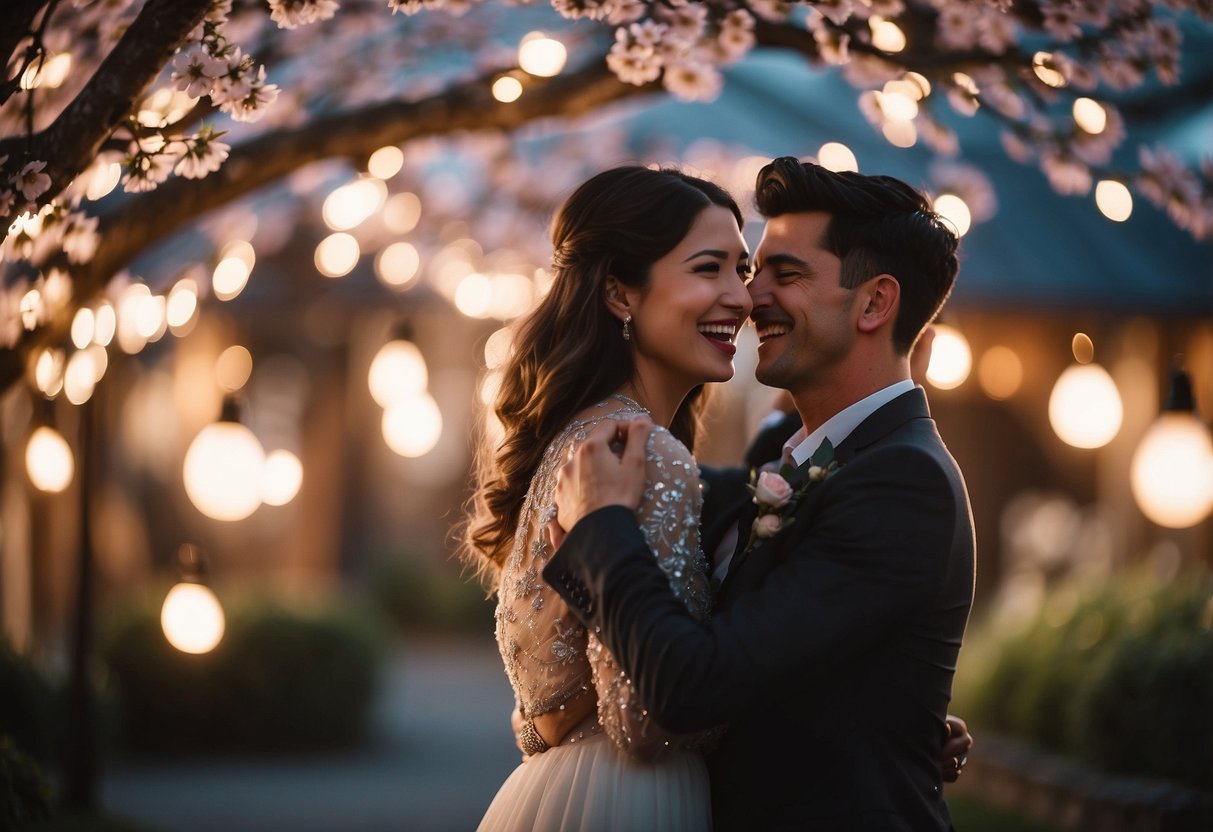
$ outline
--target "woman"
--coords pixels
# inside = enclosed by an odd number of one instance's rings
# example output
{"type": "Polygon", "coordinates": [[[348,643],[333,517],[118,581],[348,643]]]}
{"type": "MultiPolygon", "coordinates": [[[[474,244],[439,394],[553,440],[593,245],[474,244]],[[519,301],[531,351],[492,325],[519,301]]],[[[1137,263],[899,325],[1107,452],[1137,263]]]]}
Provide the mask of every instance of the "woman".
{"type": "Polygon", "coordinates": [[[646,496],[638,512],[644,532],[677,595],[696,616],[706,617],[710,608],[708,570],[698,542],[701,501],[697,466],[691,454],[703,384],[728,380],[733,374],[734,337],[752,306],[743,282],[749,268],[740,210],[723,188],[680,172],[628,166],[601,172],[579,187],[562,206],[553,222],[554,280],[550,292],[519,329],[495,407],[506,434],[499,448],[481,450],[479,482],[467,535],[467,551],[498,593],[497,638],[523,721],[520,743],[528,756],[503,785],[481,823],[480,830],[565,829],[707,829],[711,826],[707,775],[698,750],[711,744],[714,734],[673,737],[652,723],[608,651],[582,627],[538,575],[552,552],[544,530],[555,511],[551,502],[557,469],[587,431],[600,422],[649,414],[659,426],[649,443],[646,496]]]}

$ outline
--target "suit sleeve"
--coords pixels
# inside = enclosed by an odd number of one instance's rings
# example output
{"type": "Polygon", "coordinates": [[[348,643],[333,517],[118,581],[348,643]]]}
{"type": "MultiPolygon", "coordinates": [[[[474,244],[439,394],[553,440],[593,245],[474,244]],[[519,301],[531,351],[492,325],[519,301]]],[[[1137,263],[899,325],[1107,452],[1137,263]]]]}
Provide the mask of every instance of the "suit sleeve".
{"type": "MultiPolygon", "coordinates": [[[[545,578],[609,647],[631,677],[658,722],[671,731],[692,731],[730,720],[770,699],[771,692],[793,685],[812,684],[815,673],[828,672],[830,664],[862,653],[893,633],[939,592],[958,528],[957,501],[941,464],[924,450],[904,445],[874,450],[857,457],[820,485],[811,518],[798,519],[794,538],[800,541],[758,588],[739,597],[729,609],[703,624],[694,620],[672,596],[627,509],[610,507],[591,514],[572,530],[543,573],[545,578]]],[[[767,556],[765,547],[752,552],[749,557],[767,556]]]]}

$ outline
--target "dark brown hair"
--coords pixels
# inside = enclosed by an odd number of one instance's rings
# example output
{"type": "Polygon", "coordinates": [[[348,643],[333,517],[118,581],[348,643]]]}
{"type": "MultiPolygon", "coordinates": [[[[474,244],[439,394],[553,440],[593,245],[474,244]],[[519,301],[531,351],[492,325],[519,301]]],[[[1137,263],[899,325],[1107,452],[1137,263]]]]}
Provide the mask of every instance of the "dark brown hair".
{"type": "Polygon", "coordinates": [[[924,328],[932,321],[950,294],[958,272],[958,236],[941,221],[924,194],[894,177],[834,171],[791,157],[779,157],[764,167],[757,177],[755,201],[762,216],[769,218],[789,213],[824,212],[831,215],[823,245],[841,260],[840,282],[844,288],[853,288],[877,274],[888,274],[896,278],[901,288],[899,313],[893,329],[893,344],[903,355],[908,353],[924,328]]]}
{"type": "MultiPolygon", "coordinates": [[[[475,487],[462,537],[461,555],[491,588],[512,546],[525,496],[545,450],[577,413],[617,391],[634,376],[635,366],[628,342],[622,338],[620,321],[607,308],[604,295],[608,275],[627,285],[643,289],[648,283],[652,264],[675,248],[704,209],[713,204],[728,208],[742,226],[742,214],[731,196],[716,184],[673,170],[624,165],[597,174],[578,187],[558,210],[552,223],[553,279],[550,291],[518,328],[511,355],[505,365],[494,410],[504,429],[504,441],[495,449],[482,440],[477,453],[475,487]]],[[[702,403],[702,385],[691,391],[676,413],[669,430],[692,448],[702,403]]]]}

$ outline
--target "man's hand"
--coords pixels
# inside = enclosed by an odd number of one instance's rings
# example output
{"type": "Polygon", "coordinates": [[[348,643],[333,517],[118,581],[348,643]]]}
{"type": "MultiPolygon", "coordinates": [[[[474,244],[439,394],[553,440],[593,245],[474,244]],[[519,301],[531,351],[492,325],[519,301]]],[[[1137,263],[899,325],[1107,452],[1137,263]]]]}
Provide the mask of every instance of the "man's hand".
{"type": "Polygon", "coordinates": [[[941,777],[946,782],[955,782],[958,778],[966,763],[968,754],[973,746],[974,742],[963,719],[949,714],[945,720],[946,737],[940,763],[941,777]]]}
{"type": "Polygon", "coordinates": [[[607,420],[592,431],[558,473],[555,500],[558,511],[557,520],[558,528],[548,528],[553,546],[558,546],[564,531],[571,529],[582,518],[597,509],[612,505],[622,505],[634,510],[639,506],[643,495],[646,466],[646,443],[655,425],[647,416],[627,421],[607,420]]]}

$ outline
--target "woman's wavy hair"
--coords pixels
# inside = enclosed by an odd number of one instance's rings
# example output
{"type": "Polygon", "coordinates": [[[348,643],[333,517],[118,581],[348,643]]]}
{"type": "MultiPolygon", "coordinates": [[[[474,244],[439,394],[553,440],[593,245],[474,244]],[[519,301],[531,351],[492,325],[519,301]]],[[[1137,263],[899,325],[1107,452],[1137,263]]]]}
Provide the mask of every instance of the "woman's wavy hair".
{"type": "MultiPolygon", "coordinates": [[[[636,372],[629,342],[623,339],[621,322],[606,307],[605,289],[608,275],[642,291],[648,284],[652,264],[675,248],[704,209],[713,204],[728,208],[742,226],[742,214],[733,198],[718,185],[672,169],[623,166],[601,172],[580,185],[557,211],[551,227],[554,278],[549,292],[518,328],[494,408],[505,434],[499,447],[490,447],[487,437],[481,439],[476,456],[474,489],[460,536],[460,555],[491,592],[513,544],[524,498],[546,448],[580,411],[618,391],[636,372]]],[[[672,420],[671,432],[692,449],[704,400],[702,385],[689,393],[672,420]]]]}

